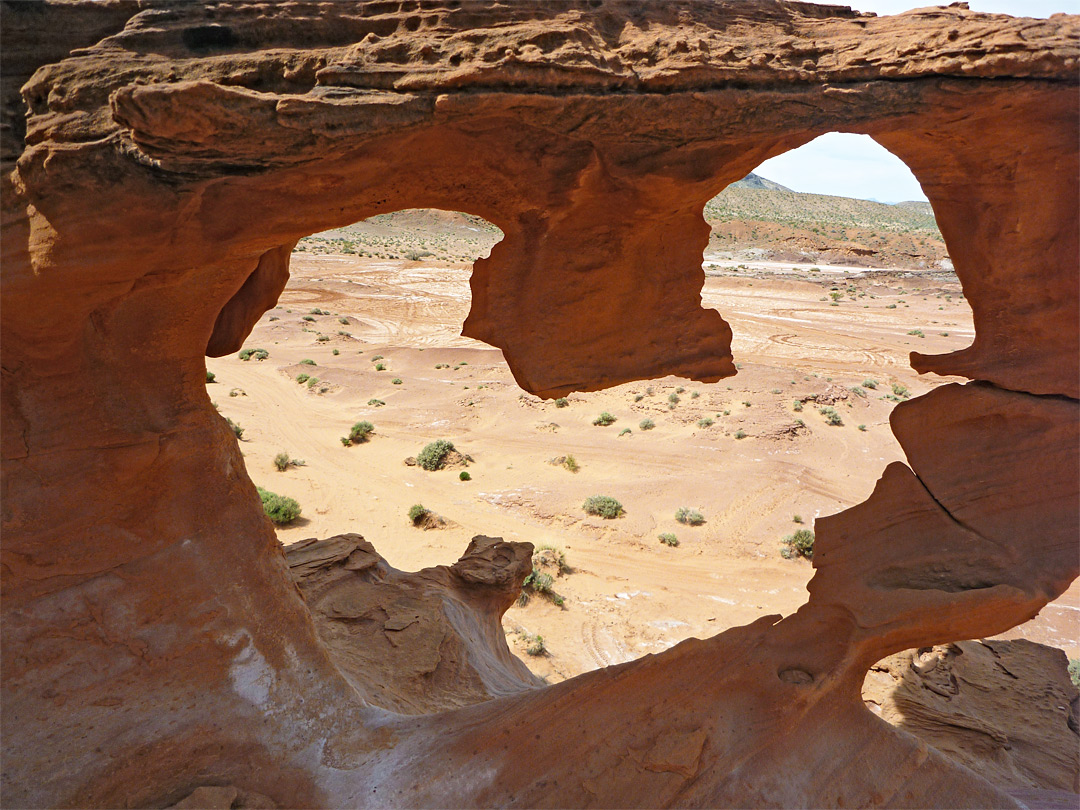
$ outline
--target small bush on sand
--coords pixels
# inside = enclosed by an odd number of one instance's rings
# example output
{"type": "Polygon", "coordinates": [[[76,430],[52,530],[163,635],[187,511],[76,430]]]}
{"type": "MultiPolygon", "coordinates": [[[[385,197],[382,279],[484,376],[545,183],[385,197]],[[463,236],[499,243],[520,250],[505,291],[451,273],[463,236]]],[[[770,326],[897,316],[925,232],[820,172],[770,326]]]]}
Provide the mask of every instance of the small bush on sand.
{"type": "Polygon", "coordinates": [[[310,379],[310,375],[303,373],[299,373],[295,379],[298,384],[304,384],[310,379]]]}
{"type": "Polygon", "coordinates": [[[676,536],[672,533],[661,533],[659,537],[660,542],[671,547],[675,547],[679,545],[679,542],[676,536]]]}
{"type": "Polygon", "coordinates": [[[233,431],[237,439],[242,439],[244,428],[240,425],[232,420],[231,418],[227,418],[227,421],[230,427],[233,431]]]}
{"type": "Polygon", "coordinates": [[[603,412],[593,421],[593,425],[600,426],[608,426],[617,421],[616,417],[607,412],[603,412]]]}
{"type": "Polygon", "coordinates": [[[207,384],[215,382],[216,377],[215,373],[210,371],[206,371],[206,382],[207,384]]]}
{"type": "Polygon", "coordinates": [[[390,382],[395,385],[399,385],[403,384],[403,382],[401,378],[395,378],[390,382]]]}
{"type": "Polygon", "coordinates": [[[740,440],[747,437],[747,433],[741,429],[738,429],[734,434],[734,439],[740,440]]]}
{"type": "Polygon", "coordinates": [[[408,517],[414,526],[418,526],[428,514],[429,510],[421,504],[418,503],[411,506],[408,512],[408,517]]]}
{"type": "Polygon", "coordinates": [[[301,508],[297,501],[291,498],[273,493],[260,487],[258,491],[264,511],[271,521],[279,525],[284,525],[292,522],[301,515],[301,508]]]}
{"type": "Polygon", "coordinates": [[[544,655],[547,651],[543,637],[539,635],[525,637],[527,642],[526,652],[528,655],[536,657],[544,655]]]}
{"type": "Polygon", "coordinates": [[[693,526],[699,526],[705,522],[705,518],[699,511],[685,507],[679,507],[675,514],[675,520],[680,523],[693,526]]]}
{"type": "Polygon", "coordinates": [[[355,423],[350,430],[349,435],[350,441],[354,443],[363,443],[368,441],[370,436],[374,431],[374,425],[370,422],[365,420],[355,423]]]}
{"type": "Polygon", "coordinates": [[[877,388],[877,381],[870,378],[866,378],[862,383],[862,387],[873,390],[877,388]]]}
{"type": "Polygon", "coordinates": [[[804,408],[803,402],[799,400],[795,400],[793,404],[793,410],[796,412],[801,412],[804,408]]]}
{"type": "Polygon", "coordinates": [[[824,416],[827,424],[831,426],[842,426],[843,422],[841,416],[835,409],[830,406],[826,406],[819,409],[819,413],[824,416]]]}
{"type": "Polygon", "coordinates": [[[631,434],[633,431],[629,428],[624,428],[619,434],[620,437],[624,435],[631,434]]]}
{"type": "Polygon", "coordinates": [[[782,556],[789,559],[794,557],[801,556],[809,559],[813,557],[814,534],[811,530],[805,529],[799,529],[791,535],[785,536],[782,541],[785,547],[781,550],[782,556]]]}
{"type": "Polygon", "coordinates": [[[346,436],[340,437],[340,439],[343,446],[348,447],[352,445],[352,442],[350,438],[346,436]]]}
{"type": "Polygon", "coordinates": [[[239,352],[238,356],[240,360],[247,361],[251,359],[259,360],[259,361],[267,359],[269,357],[269,353],[266,349],[256,348],[254,349],[243,349],[239,352]]]}
{"type": "Polygon", "coordinates": [[[569,403],[567,397],[560,397],[555,400],[555,404],[557,408],[563,408],[568,407],[569,403]]]}
{"type": "Polygon", "coordinates": [[[312,322],[316,321],[314,317],[310,315],[306,315],[302,317],[302,321],[312,322]]]}
{"type": "Polygon", "coordinates": [[[651,430],[656,426],[653,420],[649,418],[646,418],[639,423],[639,429],[643,431],[651,430]]]}
{"type": "Polygon", "coordinates": [[[461,471],[459,474],[459,481],[467,481],[471,480],[471,475],[466,471],[461,471]]]}
{"type": "Polygon", "coordinates": [[[314,360],[310,359],[302,359],[299,364],[315,366],[317,364],[314,360]]]}
{"type": "Polygon", "coordinates": [[[382,371],[386,370],[386,365],[382,363],[376,363],[375,368],[376,371],[382,371]]]}
{"type": "Polygon", "coordinates": [[[699,419],[697,423],[698,427],[703,428],[708,428],[714,424],[714,420],[710,418],[706,417],[705,418],[699,419]]]}
{"type": "Polygon", "coordinates": [[[287,470],[290,464],[291,459],[287,452],[281,452],[276,455],[273,460],[273,465],[279,472],[283,472],[287,470]]]}
{"type": "Polygon", "coordinates": [[[335,347],[332,351],[332,355],[337,356],[341,355],[340,354],[340,350],[336,348],[335,347]]]}
{"type": "Polygon", "coordinates": [[[573,455],[567,455],[563,461],[563,465],[569,472],[576,473],[581,468],[573,455]]]}
{"type": "Polygon", "coordinates": [[[669,395],[668,400],[670,409],[674,409],[675,406],[679,404],[680,400],[678,394],[673,392],[669,395]]]}
{"type": "Polygon", "coordinates": [[[380,407],[385,405],[384,401],[377,399],[370,399],[367,404],[373,407],[380,407]]]}
{"type": "Polygon", "coordinates": [[[444,439],[439,439],[426,445],[417,456],[417,464],[424,469],[430,471],[436,471],[442,468],[445,462],[446,456],[455,449],[454,445],[449,441],[444,439]]]}
{"type": "Polygon", "coordinates": [[[348,325],[349,321],[347,317],[341,317],[337,320],[343,325],[348,325]]]}
{"type": "Polygon", "coordinates": [[[624,509],[620,502],[610,496],[598,495],[588,497],[583,504],[583,509],[587,514],[599,516],[606,519],[612,519],[624,514],[624,509]]]}
{"type": "Polygon", "coordinates": [[[1069,659],[1068,668],[1068,673],[1072,682],[1075,686],[1080,687],[1080,659],[1074,659],[1069,659]]]}
{"type": "Polygon", "coordinates": [[[909,398],[910,394],[906,386],[898,383],[893,383],[891,386],[893,394],[897,397],[904,399],[909,398]]]}

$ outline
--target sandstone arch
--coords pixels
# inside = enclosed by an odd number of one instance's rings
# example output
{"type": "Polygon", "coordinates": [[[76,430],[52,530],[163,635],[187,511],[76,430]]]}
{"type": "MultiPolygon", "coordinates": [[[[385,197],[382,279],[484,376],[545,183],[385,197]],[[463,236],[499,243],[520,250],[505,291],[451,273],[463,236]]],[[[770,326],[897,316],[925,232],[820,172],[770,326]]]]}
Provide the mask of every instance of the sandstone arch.
{"type": "Polygon", "coordinates": [[[343,4],[7,3],[4,7],[3,284],[3,792],[16,806],[166,806],[202,785],[233,785],[286,806],[776,806],[1011,806],[1010,798],[862,710],[857,685],[873,660],[906,647],[998,632],[1029,618],[1077,577],[1078,208],[1077,16],[1037,21],[971,13],[959,6],[883,18],[788,2],[481,2],[434,0],[343,4]],[[976,343],[954,356],[913,359],[917,368],[972,378],[899,407],[892,422],[910,463],[889,466],[868,502],[822,522],[810,602],[801,610],[546,689],[532,688],[445,714],[393,715],[364,701],[330,660],[289,575],[227,427],[213,413],[202,385],[204,352],[230,351],[281,284],[297,237],[402,207],[441,207],[483,215],[507,236],[476,269],[466,333],[501,347],[522,387],[549,396],[668,372],[707,381],[733,374],[728,325],[699,304],[704,201],[764,160],[832,129],[869,134],[908,163],[929,195],[975,315],[976,343]]]}

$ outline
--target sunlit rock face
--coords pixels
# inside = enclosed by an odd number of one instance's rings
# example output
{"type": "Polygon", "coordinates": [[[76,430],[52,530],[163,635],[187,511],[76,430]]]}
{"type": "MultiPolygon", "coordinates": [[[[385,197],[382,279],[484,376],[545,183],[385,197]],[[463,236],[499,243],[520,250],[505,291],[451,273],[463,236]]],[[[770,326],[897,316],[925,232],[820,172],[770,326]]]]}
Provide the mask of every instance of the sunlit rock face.
{"type": "MultiPolygon", "coordinates": [[[[948,7],[880,18],[839,8],[760,0],[529,2],[183,3],[115,2],[3,4],[2,284],[3,296],[2,792],[10,806],[166,806],[180,801],[299,807],[476,806],[994,807],[1016,804],[1004,792],[869,713],[858,694],[868,667],[901,649],[998,633],[1033,616],[1077,576],[1078,216],[1078,17],[1024,20],[948,7]],[[910,165],[931,201],[975,318],[973,346],[949,356],[912,356],[916,369],[969,378],[897,408],[892,421],[909,461],[887,467],[868,501],[819,523],[811,598],[803,609],[549,687],[538,687],[490,636],[516,571],[513,545],[473,547],[456,567],[425,576],[384,572],[382,586],[422,590],[428,626],[463,638],[434,695],[403,681],[381,700],[374,690],[394,678],[392,660],[329,650],[316,596],[295,584],[227,427],[206,398],[203,357],[234,351],[286,283],[290,248],[302,236],[401,208],[434,207],[477,213],[506,236],[474,269],[467,334],[501,347],[521,387],[547,397],[670,373],[709,382],[734,374],[728,324],[700,302],[705,201],[765,160],[832,130],[867,133],[910,165]]],[[[432,640],[385,612],[406,663],[421,660],[432,640]]]]}

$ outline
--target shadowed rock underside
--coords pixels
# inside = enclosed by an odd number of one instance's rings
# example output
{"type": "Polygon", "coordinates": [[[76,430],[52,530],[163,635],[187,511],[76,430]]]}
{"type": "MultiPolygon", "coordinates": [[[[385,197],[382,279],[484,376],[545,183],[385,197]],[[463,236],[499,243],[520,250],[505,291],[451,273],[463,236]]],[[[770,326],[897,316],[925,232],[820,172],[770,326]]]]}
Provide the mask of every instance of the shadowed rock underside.
{"type": "Polygon", "coordinates": [[[1078,575],[1078,71],[1080,17],[1021,20],[951,7],[883,17],[780,0],[515,2],[204,3],[104,1],[2,4],[2,450],[3,454],[2,789],[10,806],[396,806],[1016,807],[1016,801],[987,781],[869,713],[859,696],[873,662],[903,650],[999,633],[1032,617],[1078,575]],[[931,201],[975,319],[973,345],[948,356],[911,355],[915,369],[970,378],[896,407],[891,423],[909,461],[888,466],[867,502],[818,522],[811,596],[803,609],[552,686],[541,686],[507,650],[497,622],[527,570],[528,549],[480,536],[454,567],[396,573],[356,534],[280,551],[230,430],[206,397],[203,358],[235,351],[287,282],[290,250],[300,237],[401,208],[466,210],[496,224],[506,236],[474,269],[466,334],[501,348],[520,386],[547,398],[670,373],[709,382],[734,374],[729,325],[700,302],[705,201],[767,159],[832,130],[867,133],[909,164],[931,201]]]}

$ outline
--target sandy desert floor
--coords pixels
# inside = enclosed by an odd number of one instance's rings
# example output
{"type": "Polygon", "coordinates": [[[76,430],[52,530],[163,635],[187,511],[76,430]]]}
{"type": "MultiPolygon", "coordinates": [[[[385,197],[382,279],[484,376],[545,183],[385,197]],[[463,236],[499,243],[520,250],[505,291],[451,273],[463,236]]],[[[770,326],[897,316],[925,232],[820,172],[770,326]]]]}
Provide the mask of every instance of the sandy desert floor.
{"type": "MultiPolygon", "coordinates": [[[[951,274],[876,271],[707,260],[703,305],[717,308],[733,326],[739,375],[712,385],[664,378],[571,397],[563,408],[519,390],[498,350],[459,335],[469,302],[469,265],[302,253],[293,256],[292,278],[277,307],[263,316],[245,346],[269,351],[267,360],[209,359],[216,381],[206,387],[221,413],[244,427],[241,448],[254,483],[300,501],[304,515],[291,526],[277,528],[282,543],[359,531],[396,567],[408,570],[455,561],[476,533],[561,549],[570,570],[554,580],[563,606],[537,596],[504,617],[509,642],[534,671],[552,681],[662,650],[690,636],[704,637],[772,613],[789,614],[805,601],[810,563],[780,557],[781,538],[802,526],[864,500],[887,463],[904,458],[888,427],[893,383],[917,395],[952,380],[916,374],[907,363],[908,351],[946,352],[967,346],[973,335],[970,310],[951,274]],[[430,472],[403,464],[429,441],[446,438],[474,459],[466,482],[453,470],[430,472]],[[626,515],[611,521],[585,515],[581,502],[595,494],[615,496],[625,507],[626,515]],[[406,514],[418,502],[446,519],[441,529],[414,529],[406,514]],[[844,425],[830,427],[812,400],[796,411],[795,401],[812,395],[833,401],[844,425]],[[340,440],[359,419],[375,423],[372,441],[345,448],[340,440]],[[696,528],[675,522],[675,511],[682,506],[700,510],[706,521],[696,528]],[[271,461],[282,450],[306,463],[278,473],[271,461]],[[524,648],[541,635],[547,653],[528,657],[524,648]],[[550,462],[570,454],[579,463],[577,473],[550,462]],[[592,423],[606,410],[618,420],[605,428],[592,423]],[[661,544],[659,533],[675,533],[678,547],[661,544]],[[303,373],[318,381],[297,383],[303,373]],[[639,429],[647,417],[656,427],[639,429]]],[[[1080,656],[1080,587],[1075,586],[1031,623],[1010,633],[1064,648],[1072,658],[1080,656]]]]}

